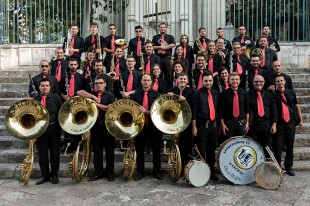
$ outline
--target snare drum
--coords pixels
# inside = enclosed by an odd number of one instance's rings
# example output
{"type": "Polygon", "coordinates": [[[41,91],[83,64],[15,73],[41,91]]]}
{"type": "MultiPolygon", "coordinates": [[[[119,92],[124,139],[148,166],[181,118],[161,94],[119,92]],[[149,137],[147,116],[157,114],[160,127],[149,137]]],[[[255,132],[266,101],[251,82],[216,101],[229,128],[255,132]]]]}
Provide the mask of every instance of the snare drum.
{"type": "Polygon", "coordinates": [[[243,137],[233,137],[224,142],[219,149],[217,156],[217,160],[218,166],[223,175],[230,181],[235,184],[242,185],[249,184],[255,181],[255,176],[254,174],[257,166],[264,162],[265,162],[265,158],[263,150],[261,146],[257,143],[249,138],[243,137]]]}
{"type": "Polygon", "coordinates": [[[255,171],[255,178],[258,185],[265,189],[277,189],[281,186],[283,179],[284,173],[280,167],[276,163],[272,162],[265,162],[259,165],[258,165],[255,171]]]}
{"type": "Polygon", "coordinates": [[[186,181],[192,184],[193,186],[197,187],[201,187],[207,184],[210,178],[211,173],[209,167],[205,162],[196,160],[191,160],[185,167],[184,172],[184,176],[186,181]]]}

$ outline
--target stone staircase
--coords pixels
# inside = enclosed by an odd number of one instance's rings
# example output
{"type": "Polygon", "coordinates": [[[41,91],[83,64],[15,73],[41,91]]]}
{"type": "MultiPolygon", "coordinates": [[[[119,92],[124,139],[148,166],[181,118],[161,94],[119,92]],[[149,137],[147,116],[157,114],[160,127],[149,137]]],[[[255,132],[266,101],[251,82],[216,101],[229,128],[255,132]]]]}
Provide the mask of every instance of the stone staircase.
{"type": "MultiPolygon", "coordinates": [[[[4,117],[9,107],[14,103],[24,98],[28,97],[28,86],[29,80],[28,75],[36,75],[39,71],[25,70],[21,71],[2,71],[0,79],[0,178],[13,178],[15,169],[23,160],[27,152],[28,143],[15,138],[10,135],[4,125],[4,117]]],[[[302,110],[305,124],[305,128],[301,130],[298,129],[296,135],[294,153],[294,168],[297,170],[310,170],[310,93],[308,89],[310,86],[310,68],[288,68],[284,71],[291,76],[293,80],[295,89],[298,96],[298,100],[302,110]]],[[[124,153],[119,148],[119,141],[116,140],[118,147],[115,152],[115,170],[116,174],[120,174],[123,166],[122,162],[124,153]]],[[[68,164],[71,160],[72,156],[65,156],[61,153],[61,162],[59,175],[66,178],[68,175],[67,168],[68,164]]],[[[40,172],[37,157],[35,157],[34,166],[32,174],[32,177],[36,177],[40,176],[40,172]]],[[[146,166],[149,170],[147,172],[152,168],[151,163],[152,160],[151,155],[146,155],[146,166]]],[[[166,170],[167,155],[162,155],[162,168],[166,170]]],[[[90,173],[93,172],[92,159],[90,162],[90,173]]]]}

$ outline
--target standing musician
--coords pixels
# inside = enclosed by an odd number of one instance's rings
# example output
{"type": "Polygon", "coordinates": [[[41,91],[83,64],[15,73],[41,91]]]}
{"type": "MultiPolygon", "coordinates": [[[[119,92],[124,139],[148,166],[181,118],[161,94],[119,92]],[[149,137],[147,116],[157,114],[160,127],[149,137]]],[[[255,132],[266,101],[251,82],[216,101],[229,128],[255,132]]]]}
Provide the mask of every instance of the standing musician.
{"type": "Polygon", "coordinates": [[[145,43],[146,40],[143,36],[142,38],[143,32],[143,28],[139,25],[135,27],[135,29],[136,37],[130,40],[129,43],[127,53],[127,55],[133,55],[136,61],[135,69],[139,69],[141,65],[140,64],[140,59],[142,55],[142,48],[145,43]]]}
{"type": "MultiPolygon", "coordinates": [[[[262,36],[266,36],[268,39],[268,43],[267,48],[269,48],[273,50],[274,52],[278,52],[280,51],[280,47],[276,39],[270,36],[270,32],[271,32],[269,25],[265,25],[263,28],[262,36]]],[[[258,40],[256,43],[256,47],[258,48],[259,47],[258,40]]]]}
{"type": "Polygon", "coordinates": [[[28,90],[30,98],[31,97],[33,97],[35,93],[40,93],[39,87],[39,83],[41,80],[46,78],[49,79],[50,83],[51,83],[50,88],[51,86],[50,91],[51,93],[59,95],[59,85],[57,80],[56,77],[53,76],[49,74],[49,72],[50,66],[48,61],[46,60],[42,60],[39,64],[39,66],[41,73],[33,77],[32,77],[31,81],[29,85],[29,90],[28,90]]]}
{"type": "Polygon", "coordinates": [[[152,89],[160,93],[161,94],[165,94],[167,91],[167,83],[165,79],[161,77],[162,70],[161,69],[159,64],[153,64],[152,68],[151,69],[151,74],[153,85],[152,84],[152,89]]]}
{"type": "MultiPolygon", "coordinates": [[[[248,94],[249,100],[249,107],[251,111],[252,121],[250,126],[249,135],[258,143],[264,148],[269,145],[269,140],[270,134],[276,134],[277,112],[275,100],[272,94],[268,91],[263,90],[264,85],[265,81],[262,75],[255,76],[253,81],[254,89],[249,90],[248,94]]],[[[264,149],[266,155],[268,154],[264,149]]]]}
{"type": "MultiPolygon", "coordinates": [[[[82,37],[78,36],[77,35],[79,31],[79,27],[78,24],[74,23],[71,26],[70,33],[71,31],[72,37],[72,38],[70,42],[68,42],[69,44],[69,59],[73,58],[77,60],[78,61],[78,65],[80,65],[81,60],[81,56],[84,51],[85,46],[84,45],[84,40],[82,37]]],[[[68,40],[66,36],[63,46],[64,50],[66,48],[65,46],[68,40]]]]}
{"type": "Polygon", "coordinates": [[[173,61],[178,61],[183,62],[181,63],[185,66],[186,70],[186,71],[190,71],[191,67],[191,65],[188,59],[184,58],[184,53],[183,55],[184,50],[182,45],[177,45],[175,49],[174,58],[173,56],[173,61]]]}
{"type": "Polygon", "coordinates": [[[222,56],[222,67],[226,66],[225,67],[229,68],[230,58],[230,51],[227,49],[225,49],[224,44],[225,43],[223,38],[220,38],[216,40],[216,53],[221,54],[222,52],[221,58],[222,56]]]}
{"type": "MultiPolygon", "coordinates": [[[[189,125],[184,131],[179,134],[178,145],[180,150],[182,165],[182,171],[183,171],[186,165],[190,160],[190,156],[192,155],[192,151],[193,145],[191,131],[191,126],[189,125]]],[[[169,96],[174,94],[179,95],[179,101],[187,101],[191,109],[192,102],[192,98],[194,91],[191,87],[187,87],[188,81],[188,75],[183,72],[178,75],[178,85],[168,90],[169,92],[168,91],[169,96]]]]}
{"type": "Polygon", "coordinates": [[[260,67],[263,69],[268,71],[268,70],[272,68],[273,64],[273,62],[277,60],[277,54],[271,49],[267,47],[268,43],[267,38],[268,37],[262,36],[258,38],[259,47],[262,51],[262,59],[260,67]]]}
{"type": "MultiPolygon", "coordinates": [[[[104,49],[103,49],[106,53],[106,55],[104,61],[104,65],[107,69],[107,72],[110,72],[110,66],[113,53],[114,55],[115,49],[116,47],[120,47],[115,44],[115,41],[119,39],[124,39],[120,36],[116,36],[116,28],[115,24],[110,24],[109,27],[110,35],[106,37],[105,36],[104,49]]],[[[127,44],[123,44],[125,45],[120,46],[123,50],[127,48],[127,44]]]]}
{"type": "Polygon", "coordinates": [[[247,92],[243,88],[239,88],[240,80],[240,76],[237,72],[233,72],[229,74],[229,84],[230,88],[226,89],[220,94],[219,109],[219,114],[221,129],[222,134],[226,136],[226,140],[227,139],[234,136],[241,136],[247,133],[249,129],[249,104],[247,92]]]}
{"type": "Polygon", "coordinates": [[[215,40],[216,44],[219,39],[223,39],[224,41],[224,49],[228,51],[226,52],[229,53],[232,51],[232,47],[231,42],[224,38],[224,32],[223,28],[217,28],[216,32],[218,39],[215,40]]]}
{"type": "Polygon", "coordinates": [[[154,45],[155,52],[161,59],[161,68],[163,68],[164,78],[167,80],[171,79],[170,78],[171,70],[170,59],[172,55],[172,50],[176,45],[175,41],[173,36],[166,33],[167,31],[167,23],[163,22],[159,24],[159,26],[160,34],[154,35],[152,41],[155,46],[154,45]]]}
{"type": "MultiPolygon", "coordinates": [[[[68,72],[67,77],[63,78],[61,81],[60,87],[61,91],[61,96],[64,101],[65,101],[76,95],[78,90],[85,90],[90,91],[90,89],[87,85],[86,80],[82,75],[77,72],[78,67],[78,61],[75,59],[71,58],[69,62],[69,67],[70,71],[68,72]]],[[[64,134],[64,143],[66,146],[68,142],[70,145],[68,148],[67,153],[71,153],[77,149],[78,143],[81,139],[81,135],[73,135],[66,132],[64,134]]],[[[65,147],[61,150],[65,151],[65,147]]]]}
{"type": "Polygon", "coordinates": [[[60,108],[62,104],[62,101],[59,95],[54,94],[50,92],[51,88],[51,83],[48,78],[44,78],[39,81],[40,94],[36,95],[33,99],[39,101],[46,108],[49,113],[50,120],[49,121],[49,125],[47,129],[37,140],[37,145],[39,156],[39,163],[41,172],[41,176],[42,176],[40,180],[36,182],[36,185],[39,185],[51,180],[52,184],[56,184],[59,182],[58,175],[60,160],[60,148],[61,128],[58,122],[58,115],[60,108]],[[49,170],[49,164],[51,164],[51,170],[49,170]]]}
{"type": "Polygon", "coordinates": [[[92,47],[89,47],[86,54],[86,60],[82,61],[81,63],[80,70],[81,68],[81,73],[83,76],[87,81],[87,83],[91,84],[89,78],[94,71],[94,62],[96,54],[96,49],[92,47]]]}
{"type": "Polygon", "coordinates": [[[118,98],[120,96],[116,94],[117,90],[118,83],[120,76],[121,73],[126,70],[126,60],[124,57],[124,51],[122,48],[118,47],[116,47],[114,53],[114,55],[111,60],[110,71],[108,74],[108,75],[112,81],[112,82],[109,83],[107,87],[108,90],[113,92],[118,98]],[[114,71],[115,75],[113,73],[114,71]],[[113,90],[110,90],[111,89],[113,90]]]}
{"type": "Polygon", "coordinates": [[[208,48],[207,59],[208,67],[207,65],[208,70],[212,72],[213,73],[213,77],[216,77],[218,75],[218,71],[222,68],[222,59],[221,55],[217,54],[215,48],[215,42],[212,40],[210,40],[208,44],[208,48]]]}
{"type": "Polygon", "coordinates": [[[186,73],[187,75],[187,71],[185,67],[182,63],[183,62],[177,61],[175,61],[172,65],[172,72],[171,77],[172,77],[168,83],[168,90],[174,87],[178,86],[178,76],[182,73],[186,73]]]}
{"type": "Polygon", "coordinates": [[[284,76],[280,75],[276,77],[276,85],[277,89],[274,94],[274,96],[276,103],[278,115],[277,132],[273,140],[274,155],[280,166],[281,164],[281,156],[283,145],[284,143],[286,146],[286,154],[284,164],[286,172],[289,176],[295,176],[295,173],[292,168],[293,164],[293,152],[295,135],[296,129],[296,125],[299,125],[299,128],[303,128],[303,123],[301,110],[298,104],[296,96],[295,91],[290,89],[286,89],[285,84],[286,84],[284,76]]]}
{"type": "Polygon", "coordinates": [[[199,29],[199,33],[200,37],[199,40],[202,46],[202,48],[199,48],[195,40],[195,43],[194,41],[193,49],[194,54],[198,55],[198,52],[203,52],[207,51],[207,45],[210,40],[207,38],[206,37],[206,28],[204,27],[200,27],[199,29]],[[203,51],[200,51],[200,49],[203,49],[203,51]]]}
{"type": "Polygon", "coordinates": [[[126,64],[127,68],[123,73],[122,71],[121,76],[118,85],[118,94],[120,94],[119,98],[130,98],[130,95],[134,94],[136,89],[140,87],[141,87],[141,73],[134,68],[135,64],[136,64],[135,59],[133,56],[128,55],[127,57],[126,64]]]}
{"type": "Polygon", "coordinates": [[[246,36],[246,28],[243,24],[242,26],[239,26],[238,31],[238,32],[240,36],[238,36],[234,38],[233,37],[232,43],[237,42],[239,42],[241,45],[241,50],[243,51],[248,48],[250,48],[252,51],[255,47],[255,43],[252,38],[251,38],[248,36],[246,36]]]}
{"type": "MultiPolygon", "coordinates": [[[[113,82],[111,78],[106,73],[106,71],[103,65],[103,61],[99,59],[96,59],[95,62],[95,73],[94,71],[91,75],[91,78],[92,82],[95,82],[95,79],[99,76],[103,77],[105,81],[105,90],[107,90],[111,92],[113,92],[112,87],[113,82]]],[[[93,85],[94,87],[90,90],[96,92],[96,88],[94,84],[93,85]]]]}
{"type": "Polygon", "coordinates": [[[218,83],[213,83],[213,84],[212,88],[220,93],[221,93],[225,90],[229,88],[229,84],[228,80],[229,70],[225,67],[223,67],[223,68],[219,70],[219,81],[216,82],[218,83]]]}
{"type": "Polygon", "coordinates": [[[217,146],[218,128],[218,108],[219,94],[216,90],[212,89],[213,79],[212,72],[208,71],[203,74],[203,87],[199,89],[193,94],[192,113],[192,134],[196,139],[195,141],[202,156],[210,167],[211,173],[210,179],[215,181],[219,181],[217,177],[214,170],[215,158],[215,150],[217,146]]]}
{"type": "Polygon", "coordinates": [[[196,56],[196,65],[195,69],[191,70],[189,73],[189,81],[190,81],[189,85],[195,90],[195,89],[199,89],[203,86],[202,75],[203,73],[207,71],[206,64],[206,58],[204,53],[198,53],[196,56]]]}
{"type": "Polygon", "coordinates": [[[85,46],[84,51],[86,51],[91,47],[95,49],[96,59],[99,59],[101,52],[101,55],[103,55],[104,41],[104,37],[100,35],[98,40],[98,23],[96,22],[92,22],[90,25],[90,27],[91,35],[87,36],[85,39],[85,46]],[[100,49],[98,44],[98,43],[100,43],[100,49]]]}
{"type": "Polygon", "coordinates": [[[193,64],[195,60],[194,57],[194,52],[192,46],[189,45],[189,39],[187,35],[186,34],[182,34],[180,38],[180,45],[182,46],[183,50],[183,57],[188,60],[190,64],[193,64]]]}
{"type": "MultiPolygon", "coordinates": [[[[138,88],[132,96],[132,99],[142,106],[140,106],[140,110],[144,113],[145,117],[145,124],[140,134],[135,137],[135,146],[137,154],[137,175],[134,180],[139,181],[145,176],[144,153],[146,144],[146,140],[148,137],[151,141],[151,144],[153,156],[153,175],[156,179],[161,180],[162,178],[160,173],[161,165],[161,158],[160,154],[162,141],[162,136],[160,131],[153,124],[149,115],[151,106],[155,100],[160,94],[151,88],[152,82],[151,76],[148,74],[143,74],[141,82],[143,88],[138,88]]],[[[132,56],[131,59],[135,59],[132,56]]]]}
{"type": "Polygon", "coordinates": [[[57,81],[60,82],[61,78],[64,78],[65,76],[65,74],[68,70],[69,61],[64,58],[64,49],[60,47],[57,47],[55,51],[56,59],[51,61],[51,75],[56,77],[57,81]]]}
{"type": "MultiPolygon", "coordinates": [[[[253,89],[254,88],[253,81],[254,77],[258,75],[260,75],[264,77],[264,79],[266,79],[267,73],[265,70],[261,69],[260,65],[262,56],[261,56],[257,54],[252,54],[250,58],[250,68],[248,70],[248,74],[246,78],[248,83],[248,87],[249,89],[253,89]]],[[[265,89],[267,89],[265,85],[264,88],[265,89]]]]}
{"type": "Polygon", "coordinates": [[[282,67],[282,63],[278,60],[277,60],[273,62],[273,69],[268,72],[267,73],[267,77],[266,84],[267,90],[275,91],[276,89],[276,85],[275,78],[280,75],[281,75],[284,77],[286,84],[285,82],[285,87],[292,90],[293,88],[292,80],[290,76],[282,72],[283,71],[282,67]]]}
{"type": "MultiPolygon", "coordinates": [[[[156,54],[154,54],[154,47],[153,42],[147,40],[145,43],[145,46],[146,52],[143,56],[144,66],[144,73],[152,74],[151,73],[151,69],[154,64],[161,64],[161,60],[159,56],[156,54]]],[[[162,73],[161,76],[163,76],[162,73]]]]}
{"type": "Polygon", "coordinates": [[[96,123],[91,129],[91,141],[93,146],[94,156],[94,166],[95,172],[94,176],[90,177],[88,181],[94,181],[107,175],[108,181],[115,181],[114,174],[114,159],[115,139],[108,131],[105,124],[105,113],[110,104],[114,102],[115,98],[112,92],[106,90],[106,82],[104,77],[100,75],[95,78],[95,82],[96,92],[89,93],[84,90],[77,91],[77,95],[81,96],[85,98],[89,98],[93,100],[97,107],[99,111],[96,123]],[[106,164],[106,169],[104,172],[103,165],[103,147],[105,148],[106,164]]]}

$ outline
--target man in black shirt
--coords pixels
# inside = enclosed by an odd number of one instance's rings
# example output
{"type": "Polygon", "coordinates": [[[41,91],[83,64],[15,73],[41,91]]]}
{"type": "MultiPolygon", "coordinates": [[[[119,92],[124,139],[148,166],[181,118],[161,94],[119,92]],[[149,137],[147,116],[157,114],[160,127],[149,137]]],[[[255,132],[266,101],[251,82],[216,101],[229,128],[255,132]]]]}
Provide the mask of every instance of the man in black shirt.
{"type": "Polygon", "coordinates": [[[135,27],[135,29],[136,37],[130,40],[129,43],[127,53],[127,55],[133,55],[136,61],[135,69],[139,69],[140,65],[140,59],[142,55],[142,47],[144,47],[146,41],[144,37],[142,37],[143,33],[143,28],[139,25],[135,27]]]}
{"type": "Polygon", "coordinates": [[[115,100],[114,94],[106,90],[106,82],[104,76],[97,76],[94,82],[96,88],[96,92],[89,93],[84,90],[81,90],[77,92],[78,95],[83,97],[92,99],[96,105],[99,112],[96,123],[91,129],[91,137],[94,153],[94,162],[95,174],[88,181],[94,181],[104,176],[103,161],[103,147],[105,147],[106,165],[106,174],[109,181],[114,181],[114,159],[115,139],[108,131],[105,124],[105,113],[110,104],[112,104],[115,100]]]}
{"type": "Polygon", "coordinates": [[[232,46],[230,42],[229,40],[228,42],[228,40],[224,38],[224,32],[223,28],[218,28],[216,31],[216,33],[218,37],[219,38],[214,41],[217,43],[218,39],[223,39],[224,41],[224,48],[228,53],[232,51],[232,46]]]}
{"type": "Polygon", "coordinates": [[[202,156],[210,167],[211,171],[211,180],[218,181],[217,177],[214,170],[215,158],[215,150],[217,146],[218,128],[218,121],[217,117],[218,113],[218,107],[219,93],[212,89],[213,81],[213,77],[210,71],[203,73],[203,87],[199,89],[193,94],[192,113],[192,134],[196,139],[195,141],[202,156]]]}
{"type": "Polygon", "coordinates": [[[57,47],[55,51],[56,59],[51,61],[51,75],[56,77],[57,81],[60,82],[62,77],[63,79],[65,76],[65,74],[68,70],[69,61],[64,58],[64,49],[60,47],[57,47]]]}
{"type": "Polygon", "coordinates": [[[267,71],[267,75],[266,84],[267,90],[274,91],[276,90],[275,83],[275,78],[280,75],[284,76],[285,82],[285,87],[292,90],[293,89],[293,85],[291,77],[288,75],[283,73],[282,70],[282,63],[278,60],[277,60],[273,62],[273,69],[268,72],[267,71]]]}
{"type": "Polygon", "coordinates": [[[50,177],[53,184],[57,184],[59,182],[58,178],[58,174],[60,161],[60,144],[61,130],[60,126],[58,122],[58,113],[62,103],[61,98],[57,95],[50,92],[51,84],[49,79],[45,78],[40,80],[39,85],[40,93],[34,97],[34,100],[38,101],[45,106],[49,113],[50,120],[49,121],[49,125],[47,129],[44,134],[37,138],[37,144],[39,155],[39,163],[42,176],[40,180],[36,182],[37,185],[42,184],[47,181],[50,181],[50,177]],[[49,164],[51,164],[51,173],[49,168],[49,164]],[[50,155],[47,154],[50,152],[50,155]]]}
{"type": "Polygon", "coordinates": [[[198,54],[200,52],[206,52],[207,50],[207,44],[208,44],[210,40],[206,37],[206,28],[204,27],[200,27],[199,29],[199,33],[200,37],[199,40],[201,44],[202,48],[200,48],[197,44],[197,38],[195,41],[193,46],[193,50],[194,54],[198,54]]]}
{"type": "Polygon", "coordinates": [[[35,93],[40,93],[39,87],[39,83],[41,80],[46,78],[49,79],[50,83],[51,83],[50,88],[50,92],[54,94],[59,95],[59,85],[57,79],[53,76],[47,73],[49,73],[50,66],[48,61],[46,60],[42,60],[39,64],[39,66],[41,73],[33,77],[29,85],[29,96],[34,97],[35,93]],[[35,89],[33,87],[34,85],[35,89]]]}
{"type": "MultiPolygon", "coordinates": [[[[93,83],[94,83],[96,78],[96,77],[101,76],[105,79],[105,83],[106,85],[105,90],[107,90],[111,92],[113,92],[112,84],[113,82],[111,78],[107,75],[103,65],[103,61],[99,59],[95,60],[95,72],[91,74],[91,79],[93,83]]],[[[96,92],[96,88],[95,85],[93,84],[93,87],[91,91],[92,91],[96,92]]]]}
{"type": "Polygon", "coordinates": [[[99,59],[101,52],[101,56],[103,55],[104,41],[104,37],[100,35],[99,34],[99,39],[98,38],[98,24],[96,22],[92,22],[90,26],[91,33],[92,34],[85,38],[85,46],[84,51],[86,51],[91,47],[95,49],[96,59],[99,59]],[[98,48],[98,40],[99,40],[100,43],[100,48],[98,48]]]}
{"type": "MultiPolygon", "coordinates": [[[[279,52],[280,51],[280,47],[276,39],[270,36],[270,31],[271,33],[269,25],[265,25],[263,28],[263,30],[262,35],[267,37],[268,39],[268,43],[267,47],[271,49],[275,52],[279,52]]],[[[258,40],[256,43],[256,47],[259,47],[258,40]]]]}
{"type": "Polygon", "coordinates": [[[172,50],[176,45],[175,41],[173,36],[166,33],[167,31],[167,24],[165,23],[160,23],[159,26],[160,34],[154,35],[152,41],[155,46],[154,45],[155,52],[161,59],[161,67],[163,70],[164,78],[168,81],[171,77],[171,71],[170,58],[172,55],[172,50]]]}
{"type": "Polygon", "coordinates": [[[292,168],[293,164],[293,152],[295,136],[296,128],[296,124],[301,128],[303,127],[303,123],[301,110],[298,104],[296,96],[294,90],[286,89],[285,86],[285,80],[284,76],[280,75],[276,77],[276,85],[277,89],[274,94],[274,96],[277,108],[278,118],[277,127],[277,131],[273,141],[274,155],[280,166],[281,164],[281,156],[284,143],[286,146],[286,154],[284,164],[287,174],[291,176],[295,176],[295,173],[292,168]],[[295,118],[297,114],[298,118],[295,118]],[[295,122],[299,120],[301,122],[295,122]]]}
{"type": "Polygon", "coordinates": [[[240,25],[238,31],[240,36],[236,37],[232,40],[232,43],[237,42],[239,42],[241,45],[242,46],[241,49],[243,51],[248,48],[250,48],[252,51],[255,47],[255,43],[253,39],[248,36],[246,36],[246,28],[243,24],[241,27],[240,25]]]}
{"type": "MultiPolygon", "coordinates": [[[[151,69],[154,64],[161,64],[161,60],[159,56],[156,54],[154,54],[154,47],[152,42],[150,41],[146,41],[145,44],[146,53],[143,55],[144,67],[144,73],[146,73],[150,74],[151,73],[151,69]]],[[[140,63],[139,65],[141,66],[140,63]]]]}
{"type": "Polygon", "coordinates": [[[202,53],[198,53],[196,56],[196,66],[194,70],[189,71],[189,84],[194,90],[199,89],[203,86],[202,74],[207,71],[206,64],[206,58],[204,54],[202,53]]]}
{"type": "MultiPolygon", "coordinates": [[[[254,88],[253,81],[254,77],[258,75],[260,75],[264,77],[265,80],[267,77],[267,72],[260,67],[261,61],[262,56],[260,56],[257,54],[252,54],[250,58],[250,67],[247,74],[245,72],[245,78],[243,79],[246,79],[244,84],[241,86],[245,86],[244,90],[245,89],[252,89],[254,88]]],[[[265,84],[264,89],[267,89],[265,84]]]]}
{"type": "Polygon", "coordinates": [[[262,60],[260,66],[263,69],[267,71],[272,68],[273,64],[273,62],[277,60],[277,56],[275,52],[271,49],[266,46],[268,46],[268,42],[267,37],[263,36],[262,36],[258,38],[259,47],[262,51],[262,60]]]}
{"type": "Polygon", "coordinates": [[[161,160],[160,156],[162,137],[161,133],[154,125],[151,120],[149,115],[151,106],[157,97],[161,96],[158,92],[151,89],[152,81],[150,74],[144,74],[141,81],[142,87],[136,90],[136,92],[132,95],[132,99],[142,106],[140,106],[141,111],[145,114],[145,124],[140,134],[135,137],[135,146],[137,154],[137,175],[135,179],[137,181],[141,179],[145,176],[144,167],[144,154],[146,143],[146,139],[149,137],[151,141],[151,145],[153,154],[153,176],[157,179],[162,179],[160,174],[161,164],[161,160]]]}

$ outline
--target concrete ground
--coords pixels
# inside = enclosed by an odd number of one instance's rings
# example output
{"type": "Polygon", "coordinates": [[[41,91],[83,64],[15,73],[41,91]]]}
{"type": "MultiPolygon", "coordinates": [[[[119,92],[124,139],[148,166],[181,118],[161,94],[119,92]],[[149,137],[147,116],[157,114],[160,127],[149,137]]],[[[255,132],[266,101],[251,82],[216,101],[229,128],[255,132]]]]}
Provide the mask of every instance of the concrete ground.
{"type": "Polygon", "coordinates": [[[115,182],[110,183],[105,179],[100,179],[94,182],[88,182],[86,177],[81,183],[74,182],[69,178],[60,178],[60,184],[54,185],[49,182],[39,186],[35,185],[36,179],[31,179],[26,187],[14,180],[0,179],[0,205],[16,205],[20,206],[25,205],[50,205],[54,206],[61,205],[129,205],[137,206],[142,205],[216,205],[256,205],[265,206],[269,205],[276,206],[296,205],[301,206],[310,204],[310,173],[298,171],[294,177],[285,176],[283,183],[280,189],[275,191],[262,189],[255,183],[245,186],[241,186],[233,185],[220,175],[220,181],[216,182],[210,181],[206,186],[198,188],[193,187],[181,179],[175,184],[171,183],[166,174],[163,180],[157,180],[148,175],[143,179],[139,181],[126,181],[120,177],[116,178],[115,182]]]}

